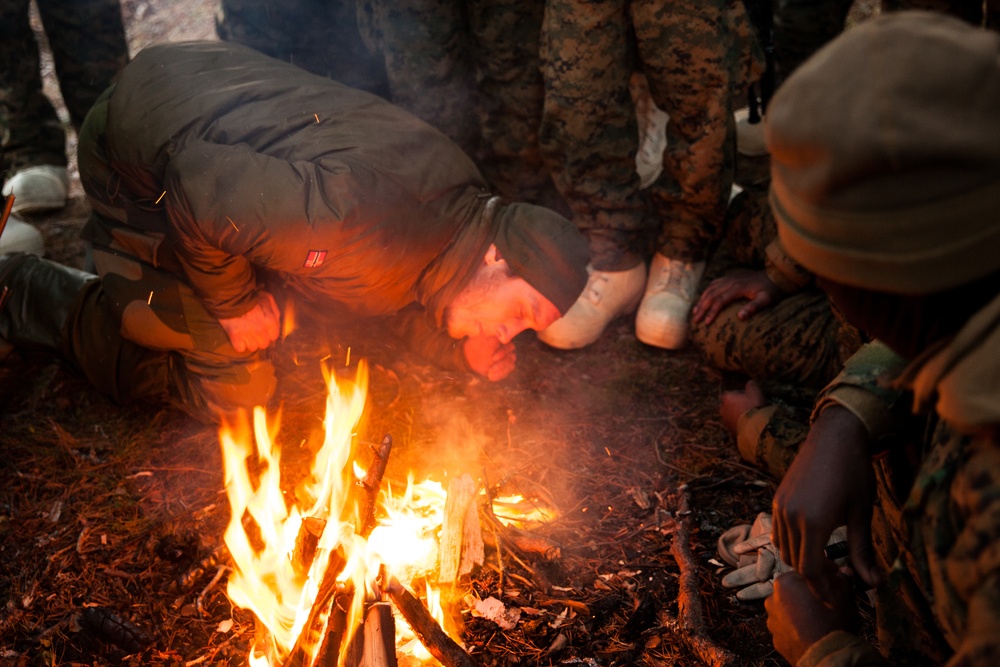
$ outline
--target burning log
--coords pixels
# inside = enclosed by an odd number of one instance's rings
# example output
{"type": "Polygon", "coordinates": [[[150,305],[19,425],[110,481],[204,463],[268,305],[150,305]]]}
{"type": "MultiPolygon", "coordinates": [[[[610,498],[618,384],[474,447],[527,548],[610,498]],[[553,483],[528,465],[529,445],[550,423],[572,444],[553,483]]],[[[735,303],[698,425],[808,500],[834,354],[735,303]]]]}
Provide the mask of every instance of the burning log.
{"type": "Polygon", "coordinates": [[[462,575],[470,573],[475,565],[482,565],[484,558],[484,548],[476,500],[478,488],[471,476],[466,474],[449,482],[441,534],[438,582],[442,584],[452,584],[462,575]]]}
{"type": "MultiPolygon", "coordinates": [[[[316,646],[327,634],[326,632],[332,612],[333,603],[339,589],[337,578],[346,564],[346,559],[342,550],[338,549],[331,554],[315,600],[302,630],[282,667],[310,667],[314,663],[310,655],[310,648],[316,646]]],[[[339,641],[334,653],[339,652],[339,641]]],[[[324,649],[329,653],[331,646],[324,649]]],[[[325,643],[329,644],[329,639],[325,643]]]]}
{"type": "Polygon", "coordinates": [[[345,667],[398,667],[395,651],[395,622],[391,606],[386,600],[371,604],[367,610],[362,632],[357,633],[348,650],[345,659],[345,667]]]}
{"type": "Polygon", "coordinates": [[[366,494],[365,507],[361,514],[361,520],[357,530],[358,534],[367,537],[376,524],[375,517],[378,496],[392,446],[392,437],[387,434],[378,448],[372,447],[374,459],[360,483],[366,494]]]}
{"type": "Polygon", "coordinates": [[[393,577],[386,587],[387,594],[425,647],[445,667],[477,667],[475,663],[465,650],[456,643],[447,635],[420,600],[411,593],[393,577]]]}
{"type": "MultiPolygon", "coordinates": [[[[334,665],[346,632],[346,617],[335,600],[354,592],[345,590],[336,581],[346,563],[345,554],[339,549],[331,554],[314,602],[302,631],[284,664],[284,667],[298,667],[309,666],[317,662],[310,658],[308,648],[320,644],[316,655],[333,656],[334,665]]],[[[392,447],[392,437],[387,434],[378,448],[372,448],[374,459],[359,484],[365,494],[364,505],[356,532],[366,538],[375,526],[376,501],[392,447]]],[[[313,523],[305,520],[296,545],[296,558],[309,557],[303,563],[310,563],[309,544],[315,552],[315,544],[322,532],[324,521],[312,519],[313,523]]],[[[299,565],[307,570],[309,565],[299,565]]]]}
{"type": "Polygon", "coordinates": [[[512,525],[500,525],[500,536],[523,553],[538,555],[549,561],[561,559],[561,547],[553,541],[512,525]]]}
{"type": "Polygon", "coordinates": [[[737,657],[727,650],[719,646],[708,636],[701,603],[696,562],[690,548],[691,520],[690,500],[686,483],[678,486],[677,522],[670,551],[680,567],[678,602],[680,635],[702,662],[711,667],[727,667],[737,664],[737,657]]]}
{"type": "Polygon", "coordinates": [[[200,579],[207,574],[210,569],[215,568],[221,564],[225,563],[230,557],[228,549],[225,545],[220,545],[197,563],[196,565],[183,574],[172,581],[169,587],[169,591],[182,592],[186,592],[193,588],[194,584],[200,579]]]}

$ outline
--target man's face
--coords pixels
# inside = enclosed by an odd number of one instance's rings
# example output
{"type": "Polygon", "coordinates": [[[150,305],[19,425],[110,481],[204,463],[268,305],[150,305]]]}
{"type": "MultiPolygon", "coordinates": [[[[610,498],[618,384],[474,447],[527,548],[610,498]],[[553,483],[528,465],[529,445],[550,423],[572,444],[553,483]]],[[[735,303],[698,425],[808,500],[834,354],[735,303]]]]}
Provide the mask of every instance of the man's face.
{"type": "Polygon", "coordinates": [[[525,329],[543,330],[562,316],[555,305],[525,281],[511,273],[505,261],[499,260],[481,264],[467,287],[459,293],[446,310],[445,319],[449,335],[456,339],[479,336],[494,336],[505,345],[525,329]]]}

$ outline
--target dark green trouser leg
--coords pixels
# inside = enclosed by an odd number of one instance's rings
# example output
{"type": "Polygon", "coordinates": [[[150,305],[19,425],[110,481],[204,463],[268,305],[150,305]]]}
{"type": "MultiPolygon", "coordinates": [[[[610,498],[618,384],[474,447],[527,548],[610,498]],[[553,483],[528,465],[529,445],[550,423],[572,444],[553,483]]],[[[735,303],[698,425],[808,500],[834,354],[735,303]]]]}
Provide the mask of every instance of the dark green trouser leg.
{"type": "Polygon", "coordinates": [[[5,294],[0,311],[0,338],[17,348],[28,350],[48,350],[61,355],[76,368],[100,391],[120,403],[136,400],[166,401],[168,358],[166,353],[150,351],[122,338],[116,316],[108,305],[101,282],[96,276],[30,255],[8,255],[0,257],[0,294],[5,294]]]}

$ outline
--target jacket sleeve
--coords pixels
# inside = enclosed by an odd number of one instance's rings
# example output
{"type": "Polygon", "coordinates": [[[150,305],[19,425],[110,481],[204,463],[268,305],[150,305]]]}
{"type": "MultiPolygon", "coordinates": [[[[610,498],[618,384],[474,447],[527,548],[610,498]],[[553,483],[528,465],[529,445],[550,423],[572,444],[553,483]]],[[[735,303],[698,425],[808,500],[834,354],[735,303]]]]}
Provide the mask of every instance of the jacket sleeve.
{"type": "MultiPolygon", "coordinates": [[[[303,265],[299,250],[318,234],[310,222],[317,217],[334,218],[338,212],[340,192],[330,192],[332,183],[339,186],[341,181],[313,163],[296,163],[262,154],[245,145],[223,145],[194,141],[172,157],[164,172],[165,198],[170,225],[168,233],[187,280],[212,314],[220,318],[236,317],[252,309],[261,288],[255,275],[255,267],[295,273],[303,265]]],[[[323,231],[327,238],[336,233],[328,224],[323,231]]]]}
{"type": "Polygon", "coordinates": [[[435,363],[444,369],[472,372],[465,358],[462,340],[456,340],[448,336],[446,332],[435,326],[430,316],[422,306],[414,304],[398,313],[393,319],[391,330],[406,346],[410,351],[435,363]]]}

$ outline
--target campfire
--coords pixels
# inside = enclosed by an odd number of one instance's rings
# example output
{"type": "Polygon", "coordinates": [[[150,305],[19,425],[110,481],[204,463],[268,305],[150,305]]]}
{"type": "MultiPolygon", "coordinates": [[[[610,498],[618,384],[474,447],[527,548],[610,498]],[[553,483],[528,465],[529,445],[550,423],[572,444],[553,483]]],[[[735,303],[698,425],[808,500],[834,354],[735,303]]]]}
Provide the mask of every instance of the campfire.
{"type": "MultiPolygon", "coordinates": [[[[389,435],[374,447],[360,445],[356,430],[364,408],[368,382],[367,364],[360,362],[354,379],[342,379],[328,372],[325,435],[308,472],[290,495],[282,490],[281,453],[277,441],[280,419],[269,420],[262,407],[255,410],[251,423],[229,423],[220,430],[227,493],[232,513],[224,538],[234,562],[226,593],[236,606],[253,611],[257,624],[256,640],[247,662],[253,667],[297,667],[301,665],[397,665],[397,655],[406,656],[409,664],[422,664],[433,657],[445,665],[474,665],[458,641],[447,633],[440,601],[443,588],[450,592],[459,578],[484,561],[479,498],[486,494],[468,474],[451,480],[447,489],[435,481],[414,482],[412,472],[404,490],[398,494],[382,480],[393,442],[389,435]],[[419,589],[426,601],[421,601],[413,591],[419,589]]],[[[493,507],[524,520],[552,517],[553,513],[517,496],[491,499],[487,512],[512,538],[551,556],[555,546],[495,517],[493,507]]]]}

